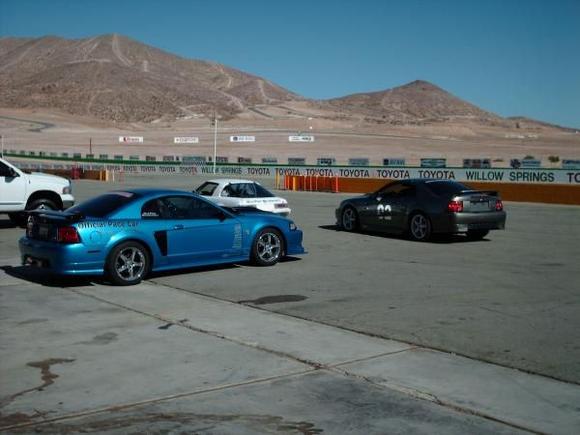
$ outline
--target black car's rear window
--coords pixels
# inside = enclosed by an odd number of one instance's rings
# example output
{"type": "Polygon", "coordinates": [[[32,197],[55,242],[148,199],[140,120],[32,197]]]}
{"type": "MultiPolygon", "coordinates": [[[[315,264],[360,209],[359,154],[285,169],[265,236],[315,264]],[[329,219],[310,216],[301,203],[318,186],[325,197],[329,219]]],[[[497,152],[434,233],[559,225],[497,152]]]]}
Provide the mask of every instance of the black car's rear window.
{"type": "Polygon", "coordinates": [[[80,213],[85,216],[91,217],[102,218],[108,215],[135,200],[139,196],[132,192],[120,192],[111,192],[95,197],[67,210],[70,213],[80,213]]]}
{"type": "Polygon", "coordinates": [[[456,194],[464,190],[470,190],[469,187],[461,183],[453,181],[427,181],[425,184],[429,190],[439,196],[448,196],[456,194]]]}

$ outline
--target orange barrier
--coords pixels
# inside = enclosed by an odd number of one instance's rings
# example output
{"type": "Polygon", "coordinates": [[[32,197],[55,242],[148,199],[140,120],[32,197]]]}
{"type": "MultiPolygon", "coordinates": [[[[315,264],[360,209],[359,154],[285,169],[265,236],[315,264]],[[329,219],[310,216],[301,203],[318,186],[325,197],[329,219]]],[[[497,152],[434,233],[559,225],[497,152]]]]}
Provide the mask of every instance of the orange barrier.
{"type": "Polygon", "coordinates": [[[315,175],[311,176],[305,176],[301,175],[297,176],[293,176],[285,175],[283,179],[283,188],[286,190],[314,191],[335,192],[335,193],[339,191],[339,177],[328,177],[315,175]]]}
{"type": "Polygon", "coordinates": [[[60,176],[65,178],[69,178],[74,180],[79,179],[86,179],[100,181],[107,181],[107,176],[106,171],[100,170],[86,170],[82,168],[73,168],[72,170],[60,169],[42,169],[42,172],[60,176]]]}
{"type": "MultiPolygon", "coordinates": [[[[545,184],[495,183],[469,182],[468,185],[474,189],[498,191],[503,200],[511,201],[578,205],[580,205],[580,186],[576,185],[545,184]]],[[[311,176],[284,176],[284,189],[289,190],[317,191],[355,193],[373,192],[392,180],[384,179],[364,179],[337,177],[311,176]]]]}

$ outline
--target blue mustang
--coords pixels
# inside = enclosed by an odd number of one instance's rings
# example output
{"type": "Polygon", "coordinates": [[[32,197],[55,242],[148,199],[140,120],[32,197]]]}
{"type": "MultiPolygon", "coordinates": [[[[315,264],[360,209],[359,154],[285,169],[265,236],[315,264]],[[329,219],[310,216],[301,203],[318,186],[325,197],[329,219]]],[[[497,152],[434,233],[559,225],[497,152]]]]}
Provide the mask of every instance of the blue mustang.
{"type": "Polygon", "coordinates": [[[19,244],[23,264],[42,267],[57,274],[72,275],[93,275],[104,274],[114,283],[120,285],[138,284],[149,272],[196,266],[249,261],[260,266],[275,265],[284,255],[296,255],[305,253],[302,243],[303,234],[290,219],[251,208],[220,208],[194,193],[171,190],[133,189],[122,191],[113,191],[89,200],[63,212],[34,211],[30,213],[25,236],[20,239],[19,244]]]}

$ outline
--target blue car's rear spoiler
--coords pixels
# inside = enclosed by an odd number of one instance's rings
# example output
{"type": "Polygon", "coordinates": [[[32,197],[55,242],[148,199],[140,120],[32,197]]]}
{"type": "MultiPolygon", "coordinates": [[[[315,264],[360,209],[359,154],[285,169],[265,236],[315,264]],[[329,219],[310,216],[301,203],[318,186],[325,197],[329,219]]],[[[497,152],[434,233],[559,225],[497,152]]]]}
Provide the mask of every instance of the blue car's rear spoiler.
{"type": "Polygon", "coordinates": [[[47,210],[32,210],[27,212],[28,216],[31,216],[37,218],[42,221],[47,222],[75,223],[85,218],[83,214],[79,212],[72,213],[59,211],[47,210]]]}

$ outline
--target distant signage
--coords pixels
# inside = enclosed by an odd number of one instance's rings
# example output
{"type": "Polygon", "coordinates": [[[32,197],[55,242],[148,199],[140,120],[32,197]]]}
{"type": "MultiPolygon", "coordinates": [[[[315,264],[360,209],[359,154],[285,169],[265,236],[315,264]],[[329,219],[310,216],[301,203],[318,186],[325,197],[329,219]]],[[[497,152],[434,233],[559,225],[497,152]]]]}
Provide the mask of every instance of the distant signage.
{"type": "Polygon", "coordinates": [[[230,142],[234,143],[241,142],[255,142],[255,136],[230,136],[230,142]]]}
{"type": "Polygon", "coordinates": [[[423,168],[445,168],[446,166],[446,159],[442,158],[427,158],[423,159],[424,158],[420,159],[420,166],[423,168]]]}
{"type": "Polygon", "coordinates": [[[262,159],[262,163],[267,164],[274,164],[278,163],[278,161],[276,157],[263,157],[262,159]]]}
{"type": "Polygon", "coordinates": [[[369,159],[367,158],[349,158],[348,160],[348,164],[351,166],[368,166],[369,164],[369,159]]]}
{"type": "Polygon", "coordinates": [[[515,169],[526,168],[526,169],[533,168],[540,168],[541,166],[541,161],[536,159],[511,159],[510,162],[510,166],[515,169]]]}
{"type": "Polygon", "coordinates": [[[252,163],[252,159],[251,158],[243,157],[238,157],[237,161],[238,161],[239,164],[250,164],[252,163]]]}
{"type": "Polygon", "coordinates": [[[463,167],[466,168],[491,168],[491,161],[488,157],[483,159],[463,159],[463,167]]]}
{"type": "Polygon", "coordinates": [[[288,160],[288,164],[291,165],[297,165],[301,166],[306,164],[306,159],[302,157],[289,157],[288,160]]]}
{"type": "Polygon", "coordinates": [[[403,158],[384,158],[383,161],[383,166],[405,166],[405,159],[403,158]]]}
{"type": "Polygon", "coordinates": [[[184,155],[182,158],[182,162],[185,163],[195,164],[206,163],[206,159],[205,156],[194,156],[184,155]]]}
{"type": "Polygon", "coordinates": [[[174,144],[195,144],[199,143],[199,137],[174,137],[174,144]]]}
{"type": "Polygon", "coordinates": [[[564,159],[562,161],[562,167],[563,169],[574,170],[580,170],[580,160],[564,159]]]}
{"type": "Polygon", "coordinates": [[[310,135],[295,135],[293,136],[289,136],[289,142],[314,142],[315,140],[314,136],[310,135]]]}
{"type": "Polygon", "coordinates": [[[331,166],[335,164],[336,162],[335,158],[333,157],[319,157],[321,158],[317,158],[317,165],[320,166],[331,166]]]}
{"type": "Polygon", "coordinates": [[[143,143],[144,139],[143,137],[135,136],[119,136],[119,143],[143,143]]]}

